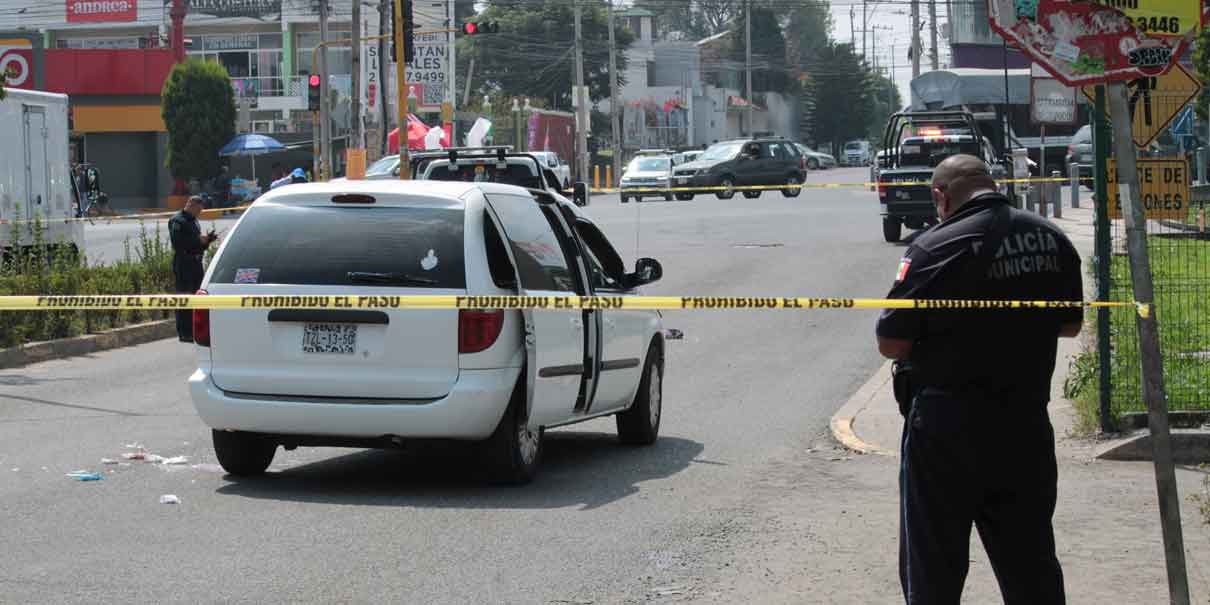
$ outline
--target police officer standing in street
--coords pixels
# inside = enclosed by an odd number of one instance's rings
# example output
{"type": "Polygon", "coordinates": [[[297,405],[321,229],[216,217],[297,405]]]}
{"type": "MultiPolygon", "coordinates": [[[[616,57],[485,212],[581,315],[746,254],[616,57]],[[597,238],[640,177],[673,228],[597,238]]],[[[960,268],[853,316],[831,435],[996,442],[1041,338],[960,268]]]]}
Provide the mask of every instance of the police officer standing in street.
{"type": "MultiPolygon", "coordinates": [[[[184,208],[170,219],[168,225],[170,240],[174,253],[172,265],[175,281],[175,292],[179,294],[194,294],[200,287],[204,276],[203,261],[203,253],[218,237],[214,231],[202,235],[198,219],[204,207],[203,199],[198,196],[191,196],[184,208]]],[[[192,310],[177,310],[176,315],[176,325],[179,339],[183,342],[193,342],[192,327],[192,310]]]]}
{"type": "MultiPolygon", "coordinates": [[[[1053,430],[1047,412],[1058,337],[1076,337],[1082,324],[1081,307],[1046,310],[886,310],[875,328],[880,353],[905,365],[896,372],[896,396],[905,415],[900,467],[900,577],[907,604],[959,604],[967,572],[971,525],[976,526],[1007,604],[1045,605],[1065,602],[1062,571],[1056,555],[1052,519],[1057,499],[1057,473],[1053,430]]],[[[930,188],[942,222],[916,238],[900,262],[890,299],[1083,300],[1079,255],[1063,232],[1041,217],[1016,209],[999,192],[982,159],[956,154],[937,165],[930,188]]]]}

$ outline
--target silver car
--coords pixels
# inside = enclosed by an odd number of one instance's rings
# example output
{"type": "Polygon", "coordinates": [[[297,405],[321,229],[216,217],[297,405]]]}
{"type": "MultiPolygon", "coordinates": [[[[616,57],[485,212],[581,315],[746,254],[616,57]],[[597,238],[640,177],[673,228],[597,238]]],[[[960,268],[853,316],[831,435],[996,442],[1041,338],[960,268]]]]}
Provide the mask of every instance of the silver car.
{"type": "Polygon", "coordinates": [[[644,196],[651,197],[662,196],[666,202],[674,199],[671,191],[672,157],[665,155],[647,155],[634,158],[627,167],[620,180],[620,203],[627,203],[632,196],[637,201],[641,201],[644,196]],[[661,191],[652,191],[656,189],[661,191]]]}

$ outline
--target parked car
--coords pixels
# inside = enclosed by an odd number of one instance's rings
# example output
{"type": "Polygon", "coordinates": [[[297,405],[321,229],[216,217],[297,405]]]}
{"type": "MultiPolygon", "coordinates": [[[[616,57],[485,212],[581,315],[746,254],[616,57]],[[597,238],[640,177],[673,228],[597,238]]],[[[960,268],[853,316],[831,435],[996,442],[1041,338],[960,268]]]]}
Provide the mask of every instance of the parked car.
{"type": "Polygon", "coordinates": [[[800,154],[806,158],[806,162],[808,169],[813,170],[833,168],[837,165],[835,157],[829,154],[816,151],[802,144],[794,143],[800,154]]]}
{"type": "Polygon", "coordinates": [[[678,165],[695,161],[702,154],[704,150],[692,150],[676,153],[673,157],[673,161],[674,165],[678,165]]]}
{"type": "MultiPolygon", "coordinates": [[[[656,440],[661,420],[664,343],[659,312],[622,310],[591,311],[470,309],[373,308],[195,310],[193,320],[199,367],[189,380],[191,397],[201,419],[211,428],[216,456],[227,473],[244,476],[263,473],[279,446],[399,447],[411,441],[434,439],[476,443],[496,480],[527,482],[538,469],[544,430],[614,414],[622,442],[649,445],[656,440]]],[[[362,295],[383,297],[417,295],[476,296],[631,295],[663,275],[658,260],[639,259],[630,273],[604,233],[578,208],[542,191],[492,183],[413,181],[349,181],[342,183],[310,183],[275,190],[258,199],[231,230],[211,261],[199,295],[362,295]]]]}
{"type": "MultiPolygon", "coordinates": [[[[710,146],[695,161],[676,166],[673,170],[676,188],[690,188],[723,187],[714,193],[720,199],[732,199],[738,186],[767,185],[797,185],[803,183],[807,175],[807,159],[800,154],[794,143],[781,138],[763,137],[723,141],[710,146]]],[[[705,193],[711,190],[703,190],[674,193],[677,200],[692,200],[696,193],[705,193]]],[[[802,192],[799,186],[780,189],[785,197],[796,197],[802,192]]],[[[757,198],[763,192],[759,190],[743,190],[744,198],[757,198]]]]}
{"type": "Polygon", "coordinates": [[[662,197],[667,201],[673,200],[673,193],[669,191],[673,165],[672,157],[667,155],[640,155],[632,160],[627,166],[620,180],[620,203],[627,203],[632,196],[639,203],[644,196],[651,197],[662,197]],[[650,191],[652,189],[661,189],[662,193],[650,191]],[[641,192],[635,190],[647,190],[641,192]]]}
{"type": "Polygon", "coordinates": [[[571,188],[571,173],[570,166],[563,161],[556,152],[550,151],[532,151],[525,152],[543,161],[544,165],[552,170],[558,178],[561,185],[565,190],[571,188]]]}
{"type": "MultiPolygon", "coordinates": [[[[1072,168],[1074,164],[1079,164],[1079,178],[1092,178],[1094,174],[1095,153],[1092,142],[1092,134],[1091,125],[1084,125],[1073,135],[1068,147],[1065,160],[1068,175],[1072,174],[1072,168]]],[[[1092,181],[1081,181],[1085,186],[1092,190],[1092,181]]]]}
{"type": "Polygon", "coordinates": [[[871,154],[871,149],[868,141],[860,140],[846,142],[843,148],[843,156],[845,165],[850,166],[865,166],[870,164],[871,154]]]}

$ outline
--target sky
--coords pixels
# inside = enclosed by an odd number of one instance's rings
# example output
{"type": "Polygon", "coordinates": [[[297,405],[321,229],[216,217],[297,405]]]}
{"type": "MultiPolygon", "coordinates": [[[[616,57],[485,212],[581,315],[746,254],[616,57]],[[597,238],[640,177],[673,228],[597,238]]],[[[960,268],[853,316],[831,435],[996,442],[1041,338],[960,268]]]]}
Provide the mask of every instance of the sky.
{"type": "MultiPolygon", "coordinates": [[[[910,7],[905,1],[879,2],[872,0],[866,4],[867,18],[872,34],[877,36],[877,40],[867,39],[867,51],[872,62],[876,55],[879,68],[885,71],[891,64],[891,53],[894,53],[894,80],[905,104],[910,101],[911,64],[907,54],[910,43],[910,7]],[[868,48],[872,43],[876,48],[868,48]]],[[[856,45],[859,51],[861,46],[862,12],[862,0],[832,0],[833,38],[841,42],[849,42],[853,28],[857,30],[856,45]]],[[[928,4],[921,1],[920,9],[922,22],[925,26],[921,33],[921,42],[926,54],[922,61],[922,72],[930,70],[927,54],[929,42],[929,31],[927,26],[928,4]]],[[[944,37],[939,33],[938,45],[941,49],[941,67],[945,68],[948,58],[948,45],[944,37]]],[[[945,3],[939,0],[937,4],[938,22],[943,25],[947,20],[945,3]]]]}

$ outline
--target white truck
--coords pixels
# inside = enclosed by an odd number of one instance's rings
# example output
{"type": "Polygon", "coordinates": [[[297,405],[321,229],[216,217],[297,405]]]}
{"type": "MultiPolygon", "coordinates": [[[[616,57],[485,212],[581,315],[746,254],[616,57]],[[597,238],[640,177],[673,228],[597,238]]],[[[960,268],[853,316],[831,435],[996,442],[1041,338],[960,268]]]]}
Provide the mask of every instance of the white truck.
{"type": "Polygon", "coordinates": [[[77,209],[69,156],[68,99],[66,95],[6,88],[6,98],[0,101],[0,250],[7,251],[15,247],[30,246],[36,243],[35,225],[41,224],[43,241],[50,245],[65,246],[77,253],[84,252],[83,225],[75,219],[77,209]]]}

